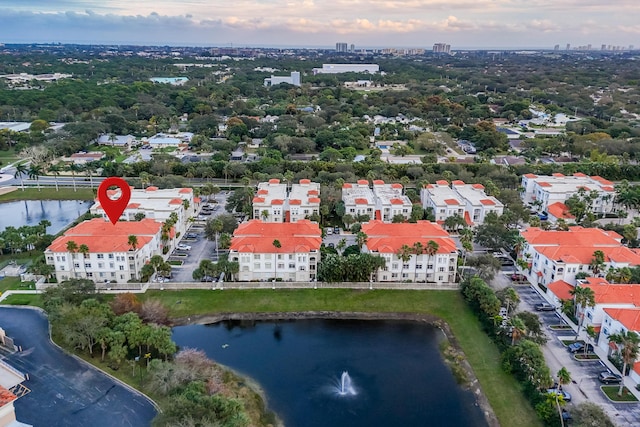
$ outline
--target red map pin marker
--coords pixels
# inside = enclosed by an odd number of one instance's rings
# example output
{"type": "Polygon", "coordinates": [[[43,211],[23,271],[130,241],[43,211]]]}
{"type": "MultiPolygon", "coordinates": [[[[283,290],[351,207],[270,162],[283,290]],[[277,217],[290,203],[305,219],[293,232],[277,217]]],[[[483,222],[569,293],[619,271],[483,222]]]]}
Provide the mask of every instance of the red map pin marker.
{"type": "Polygon", "coordinates": [[[109,218],[113,225],[117,222],[130,201],[131,191],[129,184],[124,179],[116,177],[109,177],[102,182],[99,187],[97,193],[99,202],[109,218]],[[119,198],[115,200],[111,199],[108,195],[107,190],[113,186],[120,188],[121,194],[119,198]]]}

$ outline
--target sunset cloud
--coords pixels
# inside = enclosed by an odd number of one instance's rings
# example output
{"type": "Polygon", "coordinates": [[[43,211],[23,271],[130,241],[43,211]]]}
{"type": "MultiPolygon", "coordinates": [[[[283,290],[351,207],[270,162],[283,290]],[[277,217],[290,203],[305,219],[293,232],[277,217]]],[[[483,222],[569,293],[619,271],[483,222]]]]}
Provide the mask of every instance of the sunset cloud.
{"type": "Polygon", "coordinates": [[[11,0],[0,3],[0,42],[144,43],[149,44],[209,44],[232,43],[249,45],[332,46],[339,40],[359,46],[407,46],[428,47],[435,42],[448,42],[454,47],[552,47],[556,44],[633,44],[640,30],[636,17],[640,14],[640,2],[636,0],[526,0],[253,0],[152,0],[123,1],[119,0],[11,0]]]}

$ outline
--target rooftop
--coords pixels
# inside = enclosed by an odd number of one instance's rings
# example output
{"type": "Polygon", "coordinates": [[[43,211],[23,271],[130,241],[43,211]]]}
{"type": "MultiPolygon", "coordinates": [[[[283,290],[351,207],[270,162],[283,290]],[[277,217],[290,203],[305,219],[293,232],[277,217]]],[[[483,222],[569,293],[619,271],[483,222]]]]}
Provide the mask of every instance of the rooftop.
{"type": "Polygon", "coordinates": [[[312,222],[308,220],[300,220],[294,223],[265,223],[258,219],[254,219],[243,223],[235,230],[230,249],[237,252],[262,253],[288,253],[318,251],[322,242],[321,231],[317,223],[312,222]],[[280,243],[281,248],[276,248],[273,243],[277,239],[280,243]]]}
{"type": "Polygon", "coordinates": [[[635,308],[605,308],[604,311],[612,318],[618,321],[629,331],[640,331],[640,306],[635,308]]]}
{"type": "Polygon", "coordinates": [[[454,241],[450,238],[448,233],[442,229],[441,225],[427,221],[419,221],[416,223],[385,223],[381,221],[374,220],[362,225],[362,231],[368,236],[366,245],[369,250],[382,253],[395,253],[404,245],[413,246],[414,243],[419,242],[426,246],[431,239],[439,245],[437,253],[449,253],[456,252],[456,246],[454,241]]]}

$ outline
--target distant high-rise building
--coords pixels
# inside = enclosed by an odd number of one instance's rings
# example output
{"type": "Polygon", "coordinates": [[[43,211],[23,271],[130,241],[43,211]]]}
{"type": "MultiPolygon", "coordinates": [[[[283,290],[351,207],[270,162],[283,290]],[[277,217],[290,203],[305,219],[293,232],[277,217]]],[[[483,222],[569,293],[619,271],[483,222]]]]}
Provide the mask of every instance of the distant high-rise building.
{"type": "Polygon", "coordinates": [[[601,49],[602,51],[606,50],[606,45],[604,44],[601,45],[601,49]]]}
{"type": "Polygon", "coordinates": [[[587,45],[587,50],[592,50],[592,45],[590,44],[587,45]]]}
{"type": "Polygon", "coordinates": [[[634,45],[629,45],[629,48],[627,49],[631,50],[629,51],[634,50],[634,45]]]}
{"type": "Polygon", "coordinates": [[[355,51],[355,44],[351,44],[350,46],[350,50],[348,50],[352,53],[356,52],[355,51]]]}
{"type": "Polygon", "coordinates": [[[445,43],[435,43],[433,46],[433,52],[436,53],[443,53],[450,54],[450,45],[445,43]]]}
{"type": "Polygon", "coordinates": [[[347,52],[348,46],[348,44],[346,43],[338,42],[340,43],[336,43],[336,52],[347,52]]]}
{"type": "Polygon", "coordinates": [[[554,47],[554,51],[558,51],[559,49],[559,44],[556,44],[554,47]]]}
{"type": "Polygon", "coordinates": [[[570,50],[571,48],[571,46],[568,42],[566,45],[566,50],[570,50]]]}

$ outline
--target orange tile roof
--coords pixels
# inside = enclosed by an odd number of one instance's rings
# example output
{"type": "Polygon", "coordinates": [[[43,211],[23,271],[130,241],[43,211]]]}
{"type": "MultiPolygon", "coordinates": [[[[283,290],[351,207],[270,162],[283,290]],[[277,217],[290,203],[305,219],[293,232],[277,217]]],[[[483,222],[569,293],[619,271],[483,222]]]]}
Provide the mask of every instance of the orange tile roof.
{"type": "Polygon", "coordinates": [[[497,204],[492,200],[490,199],[481,199],[480,202],[483,205],[488,206],[497,204]]]}
{"type": "Polygon", "coordinates": [[[284,204],[284,200],[280,199],[273,199],[271,202],[272,205],[282,205],[284,204]]]}
{"type": "Polygon", "coordinates": [[[265,195],[269,193],[270,192],[266,189],[262,189],[258,190],[257,194],[260,195],[265,195]]]}
{"type": "Polygon", "coordinates": [[[362,225],[362,230],[368,237],[366,246],[372,251],[383,253],[395,253],[405,244],[411,246],[416,242],[420,242],[425,246],[430,239],[439,244],[438,253],[449,253],[456,252],[456,246],[454,241],[450,238],[448,233],[442,229],[441,225],[427,221],[419,221],[416,223],[385,223],[378,220],[374,220],[362,225]]]}
{"type": "Polygon", "coordinates": [[[538,182],[538,184],[540,187],[549,187],[553,186],[549,183],[545,181],[542,181],[538,182]]]}
{"type": "Polygon", "coordinates": [[[308,200],[309,203],[320,203],[321,201],[321,199],[316,197],[310,197],[308,200]]]}
{"type": "Polygon", "coordinates": [[[265,201],[265,199],[260,197],[254,197],[253,199],[253,203],[264,203],[265,201]]]}
{"type": "Polygon", "coordinates": [[[640,361],[634,363],[633,370],[638,374],[640,374],[640,361]]]}
{"type": "Polygon", "coordinates": [[[614,183],[599,176],[591,176],[591,179],[598,181],[601,185],[607,185],[612,186],[614,183]]]}
{"type": "Polygon", "coordinates": [[[528,173],[524,175],[527,178],[535,178],[538,176],[532,173],[528,173]]]}
{"type": "Polygon", "coordinates": [[[445,204],[450,205],[458,205],[460,204],[458,200],[452,199],[446,199],[444,200],[445,204]]]}
{"type": "Polygon", "coordinates": [[[368,204],[368,200],[365,198],[356,198],[355,201],[356,204],[368,204]]]}
{"type": "Polygon", "coordinates": [[[403,185],[399,183],[394,183],[390,186],[393,188],[398,189],[402,189],[403,187],[403,185]]]}
{"type": "Polygon", "coordinates": [[[150,192],[157,191],[158,189],[158,187],[154,186],[150,186],[146,188],[145,191],[150,192]]]}
{"type": "Polygon", "coordinates": [[[344,183],[342,187],[342,188],[347,189],[348,189],[352,188],[352,184],[348,183],[344,183]]]}
{"type": "Polygon", "coordinates": [[[640,284],[611,284],[603,278],[596,278],[590,277],[585,280],[585,283],[580,286],[591,288],[593,290],[596,304],[628,304],[640,307],[640,284]]]}
{"type": "Polygon", "coordinates": [[[63,236],[57,237],[47,249],[53,252],[59,252],[64,253],[68,252],[66,246],[68,241],[73,241],[79,246],[83,244],[87,245],[91,253],[127,252],[131,246],[127,243],[129,235],[135,235],[138,240],[138,247],[140,248],[150,242],[155,235],[159,234],[162,224],[152,219],[146,218],[141,221],[119,221],[114,225],[107,221],[101,218],[96,218],[86,221],[66,231],[63,236]]]}
{"type": "Polygon", "coordinates": [[[140,207],[140,203],[130,203],[127,205],[127,209],[135,209],[140,207]]]}
{"type": "Polygon", "coordinates": [[[188,194],[193,192],[193,189],[191,188],[181,188],[179,191],[180,194],[188,194]]]}
{"type": "Polygon", "coordinates": [[[289,202],[290,205],[301,205],[302,203],[303,202],[299,199],[290,199],[289,202]]]}
{"type": "Polygon", "coordinates": [[[311,182],[311,180],[307,179],[300,179],[299,182],[299,184],[310,184],[311,182]]]}
{"type": "Polygon", "coordinates": [[[322,242],[321,231],[317,223],[312,222],[308,220],[303,220],[293,223],[265,223],[260,220],[255,219],[240,224],[233,234],[232,242],[230,249],[240,252],[253,253],[283,253],[306,252],[314,250],[319,250],[322,242]],[[273,241],[277,239],[281,243],[281,248],[274,248],[273,241]]]}
{"type": "Polygon", "coordinates": [[[563,280],[559,280],[551,283],[546,287],[553,292],[552,293],[561,300],[569,300],[574,299],[570,292],[574,287],[568,283],[563,280]]]}
{"type": "Polygon", "coordinates": [[[471,221],[470,215],[468,211],[465,211],[464,215],[465,223],[466,221],[467,225],[472,226],[473,224],[472,219],[471,221]]]}
{"type": "Polygon", "coordinates": [[[610,192],[615,191],[615,188],[611,186],[603,186],[600,188],[604,191],[608,191],[610,192]]]}
{"type": "Polygon", "coordinates": [[[573,176],[578,177],[586,177],[587,175],[583,173],[579,172],[575,173],[574,172],[573,176]]]}
{"type": "Polygon", "coordinates": [[[280,180],[276,178],[272,178],[274,179],[269,179],[268,183],[271,184],[279,184],[280,182],[280,180]]]}
{"type": "Polygon", "coordinates": [[[373,184],[376,185],[383,185],[385,184],[384,180],[373,180],[373,184]]]}
{"type": "Polygon", "coordinates": [[[0,387],[0,408],[1,408],[17,399],[17,396],[7,389],[1,386],[0,387]]]}
{"type": "Polygon", "coordinates": [[[583,189],[586,191],[591,191],[589,187],[585,186],[582,186],[578,187],[578,190],[583,189]]]}
{"type": "Polygon", "coordinates": [[[481,184],[472,184],[472,187],[476,189],[484,189],[485,187],[481,184]]]}
{"type": "Polygon", "coordinates": [[[436,184],[440,185],[444,185],[448,186],[449,184],[449,182],[445,180],[439,180],[435,182],[437,183],[436,184]]]}
{"type": "Polygon", "coordinates": [[[635,331],[640,331],[640,307],[635,308],[605,308],[604,311],[612,318],[618,321],[624,325],[627,330],[637,332],[635,331]]]}
{"type": "Polygon", "coordinates": [[[170,206],[171,205],[177,205],[182,204],[183,200],[184,199],[178,198],[174,198],[169,201],[170,206]]]}
{"type": "Polygon", "coordinates": [[[194,197],[194,203],[199,203],[201,202],[201,198],[199,197],[194,197]]]}
{"type": "Polygon", "coordinates": [[[367,185],[369,184],[368,180],[358,180],[357,183],[359,185],[367,185]]]}
{"type": "Polygon", "coordinates": [[[557,177],[565,177],[565,175],[561,173],[553,173],[552,176],[557,177]]]}
{"type": "Polygon", "coordinates": [[[307,194],[308,195],[317,195],[315,196],[319,195],[319,191],[317,190],[309,190],[307,194]]]}
{"type": "Polygon", "coordinates": [[[453,183],[451,184],[456,185],[465,185],[465,182],[461,180],[455,180],[451,182],[453,183]]]}
{"type": "Polygon", "coordinates": [[[431,184],[426,184],[422,187],[425,188],[433,188],[435,187],[431,184]]]}
{"type": "Polygon", "coordinates": [[[575,216],[569,213],[569,209],[564,203],[560,202],[556,202],[547,206],[547,211],[549,214],[557,218],[568,219],[575,219],[575,216]]]}
{"type": "Polygon", "coordinates": [[[392,198],[391,200],[390,198],[390,203],[396,205],[400,205],[404,204],[404,201],[402,199],[398,198],[392,198]]]}
{"type": "Polygon", "coordinates": [[[583,228],[579,226],[573,226],[567,231],[561,231],[555,230],[547,231],[537,227],[531,227],[521,232],[522,237],[526,239],[529,244],[536,245],[544,245],[548,246],[553,245],[582,246],[592,247],[595,246],[619,246],[622,236],[612,231],[607,231],[596,228],[583,228]]]}

